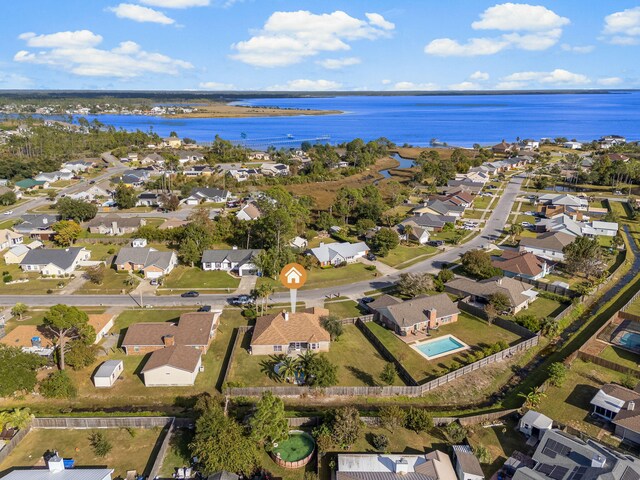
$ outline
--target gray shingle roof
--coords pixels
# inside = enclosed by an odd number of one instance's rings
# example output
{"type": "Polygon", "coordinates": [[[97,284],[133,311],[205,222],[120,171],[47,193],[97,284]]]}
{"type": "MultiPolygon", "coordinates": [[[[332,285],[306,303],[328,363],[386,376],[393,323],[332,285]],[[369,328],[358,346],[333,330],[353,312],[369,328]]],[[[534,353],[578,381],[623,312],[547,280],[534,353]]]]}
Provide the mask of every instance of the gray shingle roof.
{"type": "Polygon", "coordinates": [[[254,257],[258,255],[261,251],[260,249],[227,249],[223,250],[204,250],[201,261],[204,263],[223,263],[225,260],[232,263],[238,263],[240,266],[253,261],[254,257]]]}
{"type": "Polygon", "coordinates": [[[437,295],[427,296],[421,296],[399,303],[392,304],[378,308],[378,312],[401,327],[411,327],[417,323],[425,321],[425,312],[435,310],[437,319],[459,313],[459,310],[446,293],[437,294],[437,295]]]}
{"type": "Polygon", "coordinates": [[[19,232],[50,228],[55,223],[61,219],[61,215],[51,214],[25,214],[21,216],[22,222],[19,224],[13,227],[14,231],[19,231],[19,232]]]}
{"type": "Polygon", "coordinates": [[[117,255],[115,263],[119,265],[126,263],[129,263],[137,265],[143,265],[145,268],[153,265],[164,270],[170,265],[174,252],[170,251],[158,251],[149,247],[123,247],[117,255]]]}
{"type": "Polygon", "coordinates": [[[20,264],[21,265],[45,265],[52,264],[64,270],[68,269],[74,262],[83,248],[79,247],[71,247],[64,249],[39,249],[29,250],[20,264]]]}

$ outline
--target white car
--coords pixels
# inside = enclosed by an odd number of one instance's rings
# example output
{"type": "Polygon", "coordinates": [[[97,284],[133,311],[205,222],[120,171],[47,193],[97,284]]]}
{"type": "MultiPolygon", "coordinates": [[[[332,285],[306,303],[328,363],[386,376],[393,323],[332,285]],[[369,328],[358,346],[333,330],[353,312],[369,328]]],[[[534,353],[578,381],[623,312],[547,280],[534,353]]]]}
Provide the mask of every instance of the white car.
{"type": "Polygon", "coordinates": [[[11,210],[4,212],[4,215],[9,215],[13,214],[13,211],[11,210]]]}
{"type": "Polygon", "coordinates": [[[521,226],[526,228],[530,227],[534,227],[533,226],[530,222],[524,221],[525,222],[521,222],[521,226]]]}

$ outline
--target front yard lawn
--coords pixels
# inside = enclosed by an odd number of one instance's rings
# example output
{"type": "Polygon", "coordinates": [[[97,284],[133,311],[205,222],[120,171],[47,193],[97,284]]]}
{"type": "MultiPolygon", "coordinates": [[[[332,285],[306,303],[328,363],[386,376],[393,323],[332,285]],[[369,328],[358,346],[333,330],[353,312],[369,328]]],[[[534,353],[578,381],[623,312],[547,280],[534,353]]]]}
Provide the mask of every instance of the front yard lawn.
{"type": "Polygon", "coordinates": [[[469,209],[467,209],[464,213],[463,220],[468,220],[470,219],[477,220],[481,219],[483,215],[489,216],[491,212],[485,212],[481,210],[469,209]]]}
{"type": "Polygon", "coordinates": [[[226,272],[222,271],[205,271],[198,267],[189,267],[181,265],[177,267],[168,275],[163,284],[163,289],[171,289],[190,290],[194,289],[213,290],[223,290],[236,289],[240,283],[240,279],[232,276],[226,272]]]}
{"type": "Polygon", "coordinates": [[[364,314],[364,310],[359,304],[354,301],[350,300],[344,300],[346,301],[331,302],[325,301],[324,307],[330,311],[330,314],[338,316],[340,318],[350,318],[359,316],[364,314]]]}
{"type": "Polygon", "coordinates": [[[105,275],[102,283],[98,285],[93,283],[88,280],[77,290],[73,293],[78,294],[121,294],[123,291],[127,293],[134,289],[139,281],[139,277],[135,276],[130,276],[128,272],[118,272],[112,268],[107,268],[105,271],[105,275]],[[128,278],[134,278],[138,281],[132,285],[127,285],[128,278]]]}
{"type": "Polygon", "coordinates": [[[48,450],[57,450],[62,458],[74,458],[76,468],[103,466],[114,469],[114,478],[126,478],[127,470],[135,470],[140,475],[148,475],[158,450],[161,428],[153,428],[147,429],[139,428],[132,430],[133,435],[124,428],[114,428],[112,429],[35,429],[30,432],[0,466],[0,471],[15,467],[44,467],[43,454],[48,450]],[[89,436],[96,431],[104,434],[112,446],[112,450],[104,457],[96,456],[91,446],[89,436]]]}
{"type": "Polygon", "coordinates": [[[473,201],[473,208],[482,209],[487,209],[489,205],[495,197],[490,197],[482,196],[483,197],[478,196],[477,195],[473,201]]]}
{"type": "MultiPolygon", "coordinates": [[[[18,264],[13,264],[7,265],[0,256],[0,269],[3,273],[3,278],[6,271],[11,276],[13,281],[24,279],[28,279],[28,282],[8,284],[3,282],[0,278],[0,292],[5,295],[13,295],[44,294],[50,290],[53,292],[61,288],[59,284],[65,285],[71,280],[68,278],[44,278],[38,273],[27,273],[21,270],[18,264]]],[[[76,272],[77,276],[82,272],[76,272]]],[[[16,301],[19,299],[16,296],[16,301]]]]}
{"type": "MultiPolygon", "coordinates": [[[[469,350],[429,361],[406,343],[395,335],[392,331],[374,322],[365,324],[403,365],[417,382],[423,383],[470,362],[466,360],[466,354],[469,350]]],[[[465,313],[461,311],[457,322],[441,326],[437,331],[432,331],[432,338],[449,334],[453,335],[474,349],[482,348],[502,340],[510,344],[516,343],[520,339],[518,335],[465,313]]]]}
{"type": "Polygon", "coordinates": [[[536,216],[520,214],[516,216],[514,223],[520,224],[523,222],[529,222],[530,224],[535,225],[536,220],[536,216]]]}
{"type": "Polygon", "coordinates": [[[354,263],[344,267],[316,268],[309,269],[306,283],[302,289],[313,289],[336,286],[347,284],[357,281],[361,281],[377,277],[377,272],[367,270],[365,265],[361,263],[354,263]]]}
{"type": "MultiPolygon", "coordinates": [[[[379,376],[387,362],[383,358],[355,325],[345,325],[343,334],[338,341],[331,342],[330,351],[324,353],[332,363],[338,365],[338,386],[371,386],[382,385],[379,376]]],[[[230,381],[237,385],[248,386],[259,386],[288,385],[273,376],[274,361],[271,356],[258,355],[254,356],[248,353],[251,339],[250,331],[244,337],[241,344],[242,348],[236,350],[234,361],[230,376],[230,381]]],[[[400,379],[396,378],[395,385],[404,385],[400,379]]]]}
{"type": "Polygon", "coordinates": [[[413,263],[412,260],[419,261],[425,259],[427,255],[437,254],[438,248],[427,245],[406,245],[402,244],[392,250],[384,257],[378,257],[378,260],[383,263],[392,267],[398,267],[402,268],[410,266],[413,263]]]}

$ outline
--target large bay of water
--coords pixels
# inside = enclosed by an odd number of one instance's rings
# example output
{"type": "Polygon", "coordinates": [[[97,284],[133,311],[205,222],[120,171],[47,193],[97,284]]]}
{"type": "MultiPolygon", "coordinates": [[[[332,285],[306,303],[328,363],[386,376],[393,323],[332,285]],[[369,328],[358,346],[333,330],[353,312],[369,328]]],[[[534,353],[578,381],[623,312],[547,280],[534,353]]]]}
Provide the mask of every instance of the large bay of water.
{"type": "Polygon", "coordinates": [[[142,116],[101,115],[97,117],[101,122],[131,130],[153,130],[164,137],[174,130],[182,137],[189,137],[201,142],[213,140],[216,133],[225,139],[242,141],[255,148],[263,148],[271,144],[278,146],[295,146],[305,141],[328,135],[330,143],[338,143],[358,137],[369,140],[384,136],[398,144],[427,145],[434,138],[452,145],[471,146],[475,143],[490,144],[517,138],[565,137],[582,141],[588,141],[609,134],[623,135],[632,140],[640,140],[640,91],[597,94],[458,95],[444,96],[355,96],[316,98],[281,98],[246,100],[240,104],[328,110],[339,110],[346,113],[335,115],[280,117],[205,119],[176,119],[142,116]]]}

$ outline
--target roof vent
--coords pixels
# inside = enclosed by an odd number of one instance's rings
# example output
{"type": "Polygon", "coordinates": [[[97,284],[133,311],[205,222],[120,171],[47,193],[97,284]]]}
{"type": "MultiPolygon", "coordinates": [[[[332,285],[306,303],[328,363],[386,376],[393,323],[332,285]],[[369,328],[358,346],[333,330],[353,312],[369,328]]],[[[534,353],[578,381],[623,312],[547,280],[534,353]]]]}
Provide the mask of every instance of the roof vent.
{"type": "Polygon", "coordinates": [[[606,464],[606,460],[604,456],[596,455],[592,458],[591,465],[591,467],[598,468],[604,468],[605,464],[606,464]]]}
{"type": "Polygon", "coordinates": [[[285,322],[286,321],[290,320],[289,319],[289,312],[285,311],[286,312],[283,312],[285,322]]]}
{"type": "Polygon", "coordinates": [[[409,473],[409,466],[408,461],[404,458],[400,458],[400,459],[396,461],[394,465],[395,473],[400,475],[404,475],[409,473]]]}
{"type": "Polygon", "coordinates": [[[47,464],[48,468],[51,473],[55,473],[60,472],[65,470],[64,465],[64,459],[59,456],[56,451],[53,456],[48,459],[47,464]]]}
{"type": "Polygon", "coordinates": [[[635,402],[633,401],[629,401],[627,405],[627,410],[632,411],[635,409],[635,402]]]}

